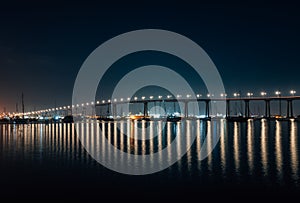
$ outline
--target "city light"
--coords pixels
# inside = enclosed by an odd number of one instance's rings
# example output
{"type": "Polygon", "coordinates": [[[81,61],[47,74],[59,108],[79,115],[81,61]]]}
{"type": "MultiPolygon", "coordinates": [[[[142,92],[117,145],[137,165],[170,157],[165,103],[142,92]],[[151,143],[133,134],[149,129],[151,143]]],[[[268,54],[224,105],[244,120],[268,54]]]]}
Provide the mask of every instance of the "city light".
{"type": "Polygon", "coordinates": [[[159,99],[163,98],[161,97],[163,96],[158,96],[159,99]]]}
{"type": "Polygon", "coordinates": [[[141,97],[143,101],[146,97],[144,96],[143,96],[141,97]]]}
{"type": "Polygon", "coordinates": [[[139,98],[135,97],[134,96],[134,100],[137,100],[139,98]]]}
{"type": "Polygon", "coordinates": [[[152,99],[155,97],[151,96],[148,98],[152,99]]]}
{"type": "Polygon", "coordinates": [[[281,94],[281,92],[279,91],[275,91],[275,95],[280,96],[281,94]]]}

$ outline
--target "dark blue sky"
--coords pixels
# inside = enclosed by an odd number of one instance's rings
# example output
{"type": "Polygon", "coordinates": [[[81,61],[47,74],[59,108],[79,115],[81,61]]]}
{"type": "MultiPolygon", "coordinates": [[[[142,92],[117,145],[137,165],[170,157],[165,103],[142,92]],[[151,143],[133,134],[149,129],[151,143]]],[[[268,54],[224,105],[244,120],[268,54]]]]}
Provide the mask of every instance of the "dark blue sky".
{"type": "Polygon", "coordinates": [[[0,87],[0,112],[5,106],[8,111],[14,111],[16,102],[20,103],[21,93],[24,92],[26,109],[53,107],[56,100],[57,106],[71,104],[72,89],[78,71],[83,62],[94,49],[107,40],[119,34],[137,29],[156,28],[177,32],[188,37],[200,45],[209,55],[216,65],[222,77],[227,92],[231,93],[239,90],[243,92],[251,91],[255,93],[265,90],[270,92],[279,89],[283,92],[287,92],[291,89],[296,89],[300,93],[299,67],[300,23],[300,15],[297,5],[269,4],[244,5],[240,4],[206,4],[170,1],[170,3],[155,3],[151,1],[131,3],[111,3],[73,2],[75,1],[55,3],[51,1],[42,4],[37,1],[27,1],[0,5],[0,12],[0,66],[1,70],[0,87]]]}

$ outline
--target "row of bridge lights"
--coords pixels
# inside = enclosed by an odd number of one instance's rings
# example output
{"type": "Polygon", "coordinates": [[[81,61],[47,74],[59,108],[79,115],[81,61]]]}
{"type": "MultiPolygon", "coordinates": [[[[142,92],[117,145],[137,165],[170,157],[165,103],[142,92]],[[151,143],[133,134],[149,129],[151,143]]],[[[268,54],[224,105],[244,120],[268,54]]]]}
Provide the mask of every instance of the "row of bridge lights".
{"type": "MultiPolygon", "coordinates": [[[[92,105],[94,105],[94,102],[89,102],[91,103],[82,103],[81,105],[77,104],[78,105],[67,106],[52,108],[44,110],[29,112],[25,113],[25,115],[32,114],[42,113],[54,111],[63,110],[68,110],[72,108],[78,107],[82,106],[81,107],[92,105]]],[[[293,96],[296,94],[296,91],[291,89],[289,93],[293,96]]],[[[260,94],[262,97],[267,96],[267,92],[262,91],[260,94]]],[[[251,92],[247,92],[246,96],[251,97],[255,94],[251,92]]],[[[241,96],[240,93],[233,93],[234,98],[235,97],[239,97],[241,96]]],[[[277,96],[281,96],[281,92],[279,91],[275,91],[275,95],[277,96]]],[[[225,93],[221,93],[220,96],[222,98],[227,96],[227,94],[225,93]]],[[[209,98],[215,96],[212,94],[207,94],[206,96],[209,98]]],[[[192,96],[191,94],[187,94],[186,97],[187,98],[191,98],[192,96]]],[[[201,94],[197,94],[196,97],[199,98],[203,96],[201,94]]],[[[167,95],[168,100],[169,99],[173,97],[172,95],[167,95]]],[[[140,98],[143,100],[147,99],[146,98],[144,95],[140,98]]],[[[182,98],[182,95],[176,95],[177,98],[182,98]]],[[[159,97],[158,95],[158,99],[162,99],[164,97],[160,95],[159,97]]],[[[138,97],[136,97],[132,98],[136,101],[138,100],[138,97]]],[[[120,99],[121,103],[122,102],[126,100],[123,98],[120,99]]],[[[154,96],[150,96],[149,98],[154,100],[154,96]]],[[[132,99],[128,97],[126,101],[130,101],[132,99]]],[[[100,101],[96,101],[96,104],[100,104],[100,101]]],[[[114,99],[113,102],[117,102],[117,99],[114,99]]],[[[104,103],[107,101],[103,100],[102,99],[102,103],[104,103]]],[[[111,100],[107,100],[108,103],[111,103],[111,100]]]]}
{"type": "MultiPolygon", "coordinates": [[[[293,97],[296,93],[296,92],[295,90],[290,90],[289,94],[290,93],[293,97]]],[[[264,97],[267,96],[267,93],[263,91],[259,93],[261,94],[260,95],[264,97]]],[[[275,90],[275,95],[277,96],[281,96],[281,92],[277,90],[276,92],[275,90]]],[[[248,97],[252,97],[254,94],[251,92],[247,92],[247,95],[248,97]]],[[[236,97],[241,96],[239,95],[241,94],[237,93],[232,94],[235,96],[233,97],[236,97]]]]}
{"type": "MultiPolygon", "coordinates": [[[[247,92],[246,96],[250,97],[254,96],[254,93],[250,92],[247,92]]],[[[290,93],[293,97],[296,93],[296,91],[295,90],[291,90],[290,93]]],[[[233,93],[234,98],[235,97],[237,97],[241,96],[240,93],[233,93]]],[[[275,95],[280,96],[281,96],[281,92],[279,91],[275,91],[275,95]]],[[[263,91],[264,92],[260,92],[260,95],[263,96],[267,96],[267,93],[263,91]]],[[[227,97],[227,95],[226,93],[222,93],[221,92],[220,97],[227,97]]],[[[214,94],[208,94],[205,96],[209,97],[207,98],[214,97],[214,94]]],[[[166,95],[167,99],[169,99],[173,97],[172,95],[166,95]]],[[[192,96],[191,94],[187,94],[186,97],[187,98],[191,98],[192,96]]],[[[198,98],[202,97],[202,94],[197,94],[196,97],[198,98]]],[[[182,98],[182,95],[176,95],[176,98],[182,98]]],[[[158,99],[162,99],[164,97],[160,95],[159,97],[158,95],[158,99]]],[[[141,99],[144,100],[147,98],[144,96],[142,96],[141,99]]],[[[138,100],[138,97],[136,97],[132,98],[136,101],[138,100]]],[[[149,99],[154,99],[154,96],[150,96],[149,99]]],[[[122,97],[120,100],[121,102],[125,100],[122,97]]],[[[127,101],[129,101],[132,99],[128,98],[127,97],[127,101]]],[[[108,104],[109,102],[110,104],[111,100],[107,100],[108,104]]],[[[115,99],[112,101],[117,102],[117,99],[115,99]]],[[[105,100],[102,100],[102,103],[105,103],[105,100]]],[[[98,102],[97,100],[97,104],[100,104],[99,100],[98,102]]]]}

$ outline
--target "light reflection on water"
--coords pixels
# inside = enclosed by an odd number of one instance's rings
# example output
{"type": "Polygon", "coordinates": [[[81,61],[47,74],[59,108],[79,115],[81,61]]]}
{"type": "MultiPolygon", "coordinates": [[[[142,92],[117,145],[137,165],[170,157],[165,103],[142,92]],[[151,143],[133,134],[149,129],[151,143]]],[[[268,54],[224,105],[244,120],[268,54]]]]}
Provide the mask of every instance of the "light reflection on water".
{"type": "Polygon", "coordinates": [[[264,176],[267,176],[268,174],[268,123],[264,118],[261,122],[261,155],[262,171],[264,176]]]}
{"type": "Polygon", "coordinates": [[[290,143],[291,167],[292,175],[293,179],[297,185],[298,183],[299,185],[299,171],[298,173],[299,167],[299,160],[298,139],[297,128],[297,124],[293,121],[292,123],[291,121],[290,139],[290,143]]]}
{"type": "MultiPolygon", "coordinates": [[[[256,121],[250,119],[245,123],[229,123],[224,120],[201,121],[188,120],[175,123],[164,123],[160,121],[142,122],[142,131],[138,131],[138,122],[124,121],[101,123],[94,121],[85,123],[71,124],[58,123],[46,125],[42,124],[22,125],[0,125],[0,162],[19,160],[21,159],[25,162],[44,163],[48,161],[50,165],[52,160],[61,159],[70,164],[79,163],[91,167],[96,164],[81,145],[75,133],[75,125],[78,125],[80,140],[99,156],[109,160],[113,158],[114,152],[96,143],[102,143],[106,139],[116,147],[114,150],[121,150],[128,153],[139,155],[150,155],[151,168],[157,163],[152,154],[165,148],[172,143],[176,136],[180,138],[177,143],[175,155],[168,147],[168,160],[162,160],[162,156],[158,156],[158,162],[171,161],[171,156],[180,156],[182,149],[182,144],[190,145],[192,133],[196,134],[196,138],[190,150],[176,163],[166,171],[176,178],[183,176],[207,177],[207,173],[213,174],[214,178],[225,179],[231,176],[233,181],[241,181],[251,179],[258,181],[268,180],[275,184],[293,184],[299,187],[299,146],[298,125],[297,121],[268,121],[264,119],[256,121]],[[213,146],[217,133],[220,133],[220,140],[213,152],[204,161],[199,161],[201,146],[206,138],[208,142],[208,148],[213,146]],[[127,135],[120,134],[120,130],[127,133],[127,135]],[[134,139],[141,136],[142,140],[134,139]],[[155,132],[162,132],[155,136],[155,132]]],[[[127,164],[126,157],[122,156],[116,164],[127,164]]]]}
{"type": "Polygon", "coordinates": [[[234,143],[233,141],[234,155],[235,171],[237,175],[239,175],[240,165],[240,141],[239,143],[240,139],[240,123],[235,122],[234,125],[234,133],[233,137],[234,143]]]}
{"type": "Polygon", "coordinates": [[[254,155],[255,157],[254,148],[254,131],[253,120],[248,120],[247,123],[247,155],[248,161],[249,173],[252,174],[254,169],[254,155]]]}
{"type": "Polygon", "coordinates": [[[281,123],[278,121],[276,121],[275,141],[275,152],[276,156],[275,158],[277,174],[278,181],[281,182],[282,178],[283,178],[282,169],[283,160],[282,153],[282,145],[281,140],[282,142],[281,133],[281,123]]]}

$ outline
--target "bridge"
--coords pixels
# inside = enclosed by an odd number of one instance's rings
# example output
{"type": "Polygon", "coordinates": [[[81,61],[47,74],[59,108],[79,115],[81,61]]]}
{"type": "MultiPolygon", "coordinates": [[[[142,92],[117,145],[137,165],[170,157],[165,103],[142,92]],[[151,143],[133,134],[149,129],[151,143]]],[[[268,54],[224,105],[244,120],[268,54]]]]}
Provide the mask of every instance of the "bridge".
{"type": "MultiPolygon", "coordinates": [[[[165,99],[143,99],[139,100],[119,101],[116,100],[114,101],[107,100],[109,101],[96,102],[95,106],[112,106],[112,116],[115,117],[117,116],[116,110],[118,105],[129,103],[140,103],[144,104],[143,113],[144,116],[148,116],[148,103],[158,102],[162,103],[163,102],[182,102],[184,105],[184,117],[188,117],[188,104],[192,102],[201,102],[205,103],[205,117],[210,117],[210,106],[212,102],[226,102],[226,113],[225,117],[231,117],[231,103],[235,101],[240,101],[244,102],[244,112],[243,116],[250,119],[250,103],[253,101],[264,101],[265,105],[265,109],[264,118],[271,118],[271,101],[277,101],[281,102],[284,101],[287,103],[286,116],[288,118],[294,118],[293,100],[300,100],[300,96],[286,96],[284,97],[251,97],[229,98],[204,98],[188,99],[190,98],[182,99],[173,99],[169,98],[165,99]]],[[[280,117],[282,112],[280,108],[280,117]]]]}
{"type": "MultiPolygon", "coordinates": [[[[20,117],[38,115],[46,117],[47,116],[55,116],[78,115],[83,114],[81,110],[89,108],[92,112],[91,115],[97,117],[104,117],[109,115],[102,115],[96,113],[97,108],[104,107],[111,110],[109,112],[111,118],[116,118],[121,116],[117,114],[117,108],[119,105],[130,104],[143,104],[143,111],[142,116],[147,117],[149,116],[149,104],[154,103],[182,103],[184,107],[180,116],[183,118],[189,118],[189,103],[195,102],[200,103],[204,103],[204,118],[216,117],[216,115],[212,115],[210,108],[213,102],[226,102],[226,114],[221,116],[230,119],[238,116],[232,114],[232,103],[240,101],[243,107],[240,117],[245,118],[254,118],[250,111],[251,103],[258,101],[264,102],[264,113],[257,116],[265,118],[273,118],[275,115],[271,115],[271,105],[277,101],[279,104],[279,112],[276,116],[280,118],[294,118],[294,101],[300,100],[300,96],[295,96],[296,91],[292,90],[291,91],[289,96],[281,96],[281,92],[277,91],[275,92],[275,96],[267,96],[266,92],[261,92],[261,96],[253,96],[253,93],[247,93],[247,96],[242,96],[238,93],[234,93],[232,97],[228,97],[225,93],[216,98],[213,94],[208,94],[204,97],[198,93],[196,98],[191,98],[191,95],[186,95],[185,99],[180,95],[174,96],[170,95],[164,96],[156,96],[158,97],[151,96],[147,98],[145,97],[122,98],[118,99],[97,101],[93,102],[88,102],[80,104],[57,107],[35,111],[13,114],[20,117]],[[286,111],[282,111],[281,106],[282,102],[286,102],[286,111]]],[[[193,115],[197,117],[201,115],[193,115]]]]}

